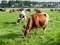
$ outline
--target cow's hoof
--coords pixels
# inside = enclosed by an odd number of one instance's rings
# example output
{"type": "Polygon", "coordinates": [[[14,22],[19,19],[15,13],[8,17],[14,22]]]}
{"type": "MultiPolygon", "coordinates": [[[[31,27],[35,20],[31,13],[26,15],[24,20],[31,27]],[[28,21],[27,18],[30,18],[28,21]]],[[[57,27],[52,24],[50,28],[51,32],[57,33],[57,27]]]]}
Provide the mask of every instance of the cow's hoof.
{"type": "Polygon", "coordinates": [[[21,38],[26,38],[24,36],[21,38]]]}

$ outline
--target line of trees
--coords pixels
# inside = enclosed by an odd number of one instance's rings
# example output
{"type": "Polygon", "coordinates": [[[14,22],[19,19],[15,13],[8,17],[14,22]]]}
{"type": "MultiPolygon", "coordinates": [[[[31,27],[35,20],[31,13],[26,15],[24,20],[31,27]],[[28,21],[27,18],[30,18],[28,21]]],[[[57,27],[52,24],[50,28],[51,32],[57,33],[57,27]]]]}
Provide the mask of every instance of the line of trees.
{"type": "Polygon", "coordinates": [[[31,7],[36,7],[49,8],[55,8],[60,7],[60,2],[37,2],[25,1],[12,1],[14,0],[10,1],[7,3],[7,1],[2,1],[0,5],[0,9],[1,7],[4,8],[15,8],[13,7],[17,8],[24,7],[30,8],[29,7],[33,8],[31,7]]]}

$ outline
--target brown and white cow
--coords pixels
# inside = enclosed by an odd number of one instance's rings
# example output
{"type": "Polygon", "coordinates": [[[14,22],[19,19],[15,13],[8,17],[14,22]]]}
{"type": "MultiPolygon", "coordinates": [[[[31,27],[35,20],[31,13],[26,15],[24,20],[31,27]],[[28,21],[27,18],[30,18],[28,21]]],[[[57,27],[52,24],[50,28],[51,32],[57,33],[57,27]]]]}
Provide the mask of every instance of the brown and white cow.
{"type": "Polygon", "coordinates": [[[15,12],[17,10],[13,9],[10,9],[9,13],[15,12]]]}
{"type": "Polygon", "coordinates": [[[48,14],[44,13],[36,13],[32,15],[31,15],[29,19],[28,20],[27,24],[24,30],[24,34],[23,37],[26,37],[29,33],[31,30],[31,29],[36,28],[35,33],[36,35],[38,28],[42,27],[43,29],[43,33],[45,33],[45,29],[48,22],[49,17],[48,14]]]}

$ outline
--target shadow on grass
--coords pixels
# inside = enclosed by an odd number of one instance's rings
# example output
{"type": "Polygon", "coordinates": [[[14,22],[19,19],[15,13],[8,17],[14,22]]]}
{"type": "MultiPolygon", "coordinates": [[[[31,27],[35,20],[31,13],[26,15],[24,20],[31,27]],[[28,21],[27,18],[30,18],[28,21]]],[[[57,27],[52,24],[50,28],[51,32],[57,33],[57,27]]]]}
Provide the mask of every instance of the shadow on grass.
{"type": "Polygon", "coordinates": [[[56,38],[47,37],[47,42],[46,40],[44,44],[47,45],[60,45],[60,35],[59,33],[56,37],[56,38]]]}
{"type": "Polygon", "coordinates": [[[7,24],[16,24],[16,22],[0,22],[0,23],[7,24]]]}
{"type": "MultiPolygon", "coordinates": [[[[0,36],[0,45],[9,45],[10,43],[9,41],[11,41],[17,39],[22,39],[22,35],[20,34],[13,33],[9,34],[0,36]],[[12,40],[10,40],[10,39],[11,39],[12,40]]],[[[11,43],[12,44],[12,41],[11,43]]]]}
{"type": "Polygon", "coordinates": [[[22,35],[13,33],[10,34],[6,35],[4,35],[0,36],[1,39],[13,39],[18,38],[22,38],[22,35]]]}
{"type": "Polygon", "coordinates": [[[0,45],[7,45],[5,42],[1,40],[0,43],[0,45]]]}

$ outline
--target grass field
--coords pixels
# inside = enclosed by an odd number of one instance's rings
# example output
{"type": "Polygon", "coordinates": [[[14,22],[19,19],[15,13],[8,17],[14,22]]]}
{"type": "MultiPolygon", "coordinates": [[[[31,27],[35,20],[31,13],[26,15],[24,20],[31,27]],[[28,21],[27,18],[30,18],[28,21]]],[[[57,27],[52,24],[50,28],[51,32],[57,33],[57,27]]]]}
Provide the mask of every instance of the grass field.
{"type": "MultiPolygon", "coordinates": [[[[53,12],[49,10],[51,9],[48,8],[40,8],[41,11],[44,12],[48,13],[50,19],[48,24],[46,28],[46,32],[44,35],[43,32],[42,28],[40,28],[38,29],[38,33],[36,37],[34,33],[35,33],[35,30],[31,31],[29,36],[24,39],[22,38],[23,32],[22,33],[23,28],[24,27],[22,26],[27,24],[27,20],[29,20],[27,19],[23,21],[22,21],[18,24],[15,23],[17,19],[19,16],[20,12],[17,12],[9,13],[9,9],[8,8],[6,12],[0,12],[0,45],[60,45],[60,12],[53,11],[53,12]]],[[[33,9],[32,8],[32,12],[28,14],[28,18],[29,18],[30,15],[34,13],[33,9]]]]}

